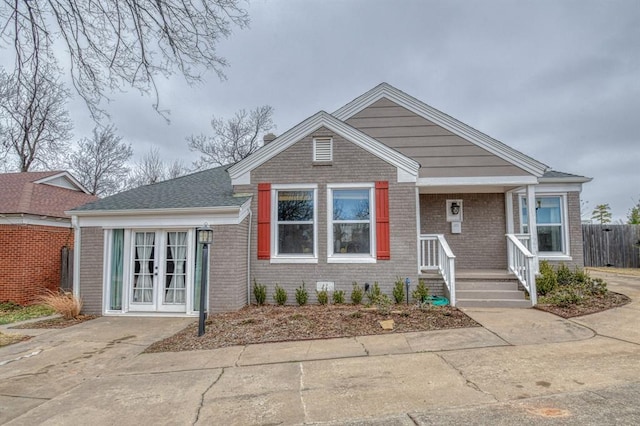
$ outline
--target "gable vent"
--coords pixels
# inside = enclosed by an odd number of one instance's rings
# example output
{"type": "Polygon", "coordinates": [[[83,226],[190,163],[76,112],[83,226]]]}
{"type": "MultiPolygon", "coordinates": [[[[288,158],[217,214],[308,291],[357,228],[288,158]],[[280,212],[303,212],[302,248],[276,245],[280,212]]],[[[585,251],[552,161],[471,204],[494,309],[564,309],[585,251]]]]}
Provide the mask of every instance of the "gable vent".
{"type": "Polygon", "coordinates": [[[313,161],[318,162],[328,162],[332,161],[332,153],[333,155],[332,146],[332,138],[314,138],[314,148],[313,161]]]}

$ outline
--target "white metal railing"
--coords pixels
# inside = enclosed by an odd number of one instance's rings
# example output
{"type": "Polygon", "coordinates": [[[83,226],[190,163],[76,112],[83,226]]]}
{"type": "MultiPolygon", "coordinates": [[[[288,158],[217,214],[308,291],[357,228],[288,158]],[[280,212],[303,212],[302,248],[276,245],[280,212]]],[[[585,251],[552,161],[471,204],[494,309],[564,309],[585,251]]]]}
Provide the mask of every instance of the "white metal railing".
{"type": "MultiPolygon", "coordinates": [[[[506,234],[507,240],[508,264],[509,270],[514,273],[520,282],[529,293],[532,306],[537,305],[537,298],[535,276],[535,257],[521,240],[526,236],[523,234],[506,234]]],[[[525,241],[529,241],[528,234],[525,241]]]]}
{"type": "Polygon", "coordinates": [[[456,302],[455,291],[455,256],[451,250],[443,234],[423,234],[419,236],[420,242],[420,270],[437,270],[441,275],[449,292],[450,302],[451,306],[455,306],[456,302]]]}

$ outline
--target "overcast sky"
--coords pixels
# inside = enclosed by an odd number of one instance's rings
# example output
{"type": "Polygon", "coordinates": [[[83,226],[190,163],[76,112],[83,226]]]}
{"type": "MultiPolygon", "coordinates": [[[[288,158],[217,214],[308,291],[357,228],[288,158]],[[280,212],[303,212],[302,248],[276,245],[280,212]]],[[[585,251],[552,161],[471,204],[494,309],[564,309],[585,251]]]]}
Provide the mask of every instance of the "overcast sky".
{"type": "MultiPolygon", "coordinates": [[[[319,110],[333,111],[383,81],[468,124],[558,170],[593,177],[593,182],[584,185],[583,197],[590,211],[599,203],[610,203],[615,219],[625,218],[630,207],[640,198],[640,0],[619,1],[487,1],[392,1],[370,0],[333,1],[253,0],[248,6],[251,28],[237,31],[219,46],[219,53],[230,61],[226,81],[220,81],[213,73],[205,75],[205,84],[190,88],[178,77],[160,83],[161,107],[171,110],[169,125],[151,107],[153,100],[135,92],[115,97],[108,109],[121,136],[133,145],[137,158],[156,145],[165,160],[181,158],[188,164],[196,157],[186,150],[185,136],[208,131],[211,115],[229,117],[238,109],[268,104],[274,107],[278,135],[319,110]]],[[[80,102],[71,103],[76,138],[89,135],[93,126],[80,102]]]]}

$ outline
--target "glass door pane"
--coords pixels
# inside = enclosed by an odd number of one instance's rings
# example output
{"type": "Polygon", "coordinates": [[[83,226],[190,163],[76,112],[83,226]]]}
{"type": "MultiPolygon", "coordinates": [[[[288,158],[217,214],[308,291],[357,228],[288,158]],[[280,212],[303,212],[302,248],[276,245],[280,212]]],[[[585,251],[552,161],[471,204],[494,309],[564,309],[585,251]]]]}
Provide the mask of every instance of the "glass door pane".
{"type": "Polygon", "coordinates": [[[132,288],[132,303],[153,305],[154,300],[154,274],[157,268],[155,258],[155,232],[137,232],[135,235],[133,283],[132,288]]]}
{"type": "Polygon", "coordinates": [[[177,304],[184,305],[186,294],[186,275],[187,253],[187,232],[167,232],[167,238],[165,256],[165,268],[163,297],[162,304],[177,304]]]}

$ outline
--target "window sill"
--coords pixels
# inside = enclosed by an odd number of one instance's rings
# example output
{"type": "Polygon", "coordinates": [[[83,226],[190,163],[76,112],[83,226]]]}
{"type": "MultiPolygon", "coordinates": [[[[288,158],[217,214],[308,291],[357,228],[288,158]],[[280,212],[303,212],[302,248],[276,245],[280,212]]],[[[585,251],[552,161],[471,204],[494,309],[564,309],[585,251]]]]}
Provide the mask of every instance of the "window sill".
{"type": "Polygon", "coordinates": [[[369,256],[356,257],[338,256],[332,256],[327,258],[327,263],[333,263],[352,264],[365,263],[372,264],[377,262],[376,258],[369,256]]]}
{"type": "Polygon", "coordinates": [[[269,260],[271,264],[317,264],[318,262],[317,257],[273,257],[269,260]]]}
{"type": "Polygon", "coordinates": [[[312,164],[313,167],[320,166],[332,166],[332,161],[313,161],[312,164]]]}
{"type": "Polygon", "coordinates": [[[561,261],[572,261],[573,259],[571,256],[562,254],[547,254],[549,255],[539,253],[538,256],[540,260],[561,261]]]}

